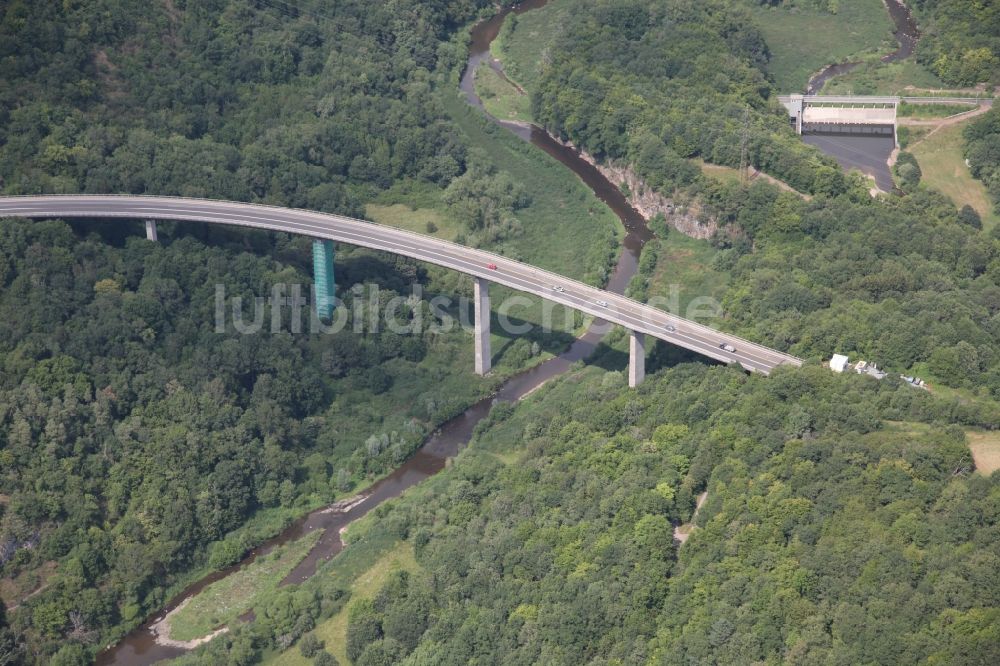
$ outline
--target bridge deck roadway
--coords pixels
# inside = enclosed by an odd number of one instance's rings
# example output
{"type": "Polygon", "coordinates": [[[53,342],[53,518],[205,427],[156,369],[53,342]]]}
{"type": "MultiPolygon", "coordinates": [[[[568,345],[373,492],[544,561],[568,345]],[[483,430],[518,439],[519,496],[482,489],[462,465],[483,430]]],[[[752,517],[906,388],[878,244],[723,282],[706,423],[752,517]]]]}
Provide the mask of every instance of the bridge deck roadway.
{"type": "Polygon", "coordinates": [[[311,211],[233,202],[166,197],[109,195],[53,195],[48,196],[0,197],[0,217],[43,218],[121,218],[196,221],[214,224],[234,225],[297,234],[360,246],[402,255],[472,275],[573,308],[636,332],[643,333],[723,362],[736,362],[749,370],[768,374],[779,365],[801,366],[801,359],[673,315],[631,299],[502,256],[414,233],[342,216],[311,211]],[[730,354],[719,347],[723,344],[731,344],[737,351],[730,354]],[[608,303],[607,307],[596,304],[599,299],[608,303]],[[564,291],[553,290],[556,285],[564,291]]]}

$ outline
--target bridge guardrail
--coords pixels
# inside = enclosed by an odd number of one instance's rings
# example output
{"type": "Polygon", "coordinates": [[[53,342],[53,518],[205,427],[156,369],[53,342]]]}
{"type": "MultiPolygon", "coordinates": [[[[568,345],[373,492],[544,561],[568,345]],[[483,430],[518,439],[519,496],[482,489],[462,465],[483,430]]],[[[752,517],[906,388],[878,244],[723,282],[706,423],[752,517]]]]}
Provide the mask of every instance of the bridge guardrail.
{"type": "MultiPolygon", "coordinates": [[[[588,290],[599,290],[611,301],[639,306],[673,318],[680,322],[706,332],[725,336],[730,339],[786,358],[794,364],[801,365],[804,361],[796,356],[771,348],[734,334],[709,327],[622,295],[613,293],[575,279],[564,276],[513,258],[425,235],[356,218],[313,210],[249,202],[144,194],[72,194],[68,195],[16,195],[0,197],[0,199],[36,199],[40,197],[55,199],[64,198],[122,199],[139,198],[169,200],[173,202],[185,202],[207,204],[207,208],[233,204],[275,211],[295,211],[316,219],[337,218],[348,223],[377,226],[380,230],[402,240],[414,239],[431,240],[440,245],[453,248],[485,262],[482,272],[472,274],[496,283],[496,273],[485,268],[490,259],[510,262],[555,278],[564,283],[588,290]]],[[[601,311],[583,312],[603,319],[601,311]]],[[[312,234],[298,232],[285,232],[308,237],[312,234]]],[[[167,215],[151,216],[160,219],[172,219],[167,215]]],[[[143,214],[137,211],[135,219],[143,219],[143,214]]],[[[582,309],[576,305],[566,305],[575,309],[582,309]]],[[[652,327],[654,322],[643,322],[652,327]]],[[[540,294],[539,298],[548,298],[540,294]]]]}

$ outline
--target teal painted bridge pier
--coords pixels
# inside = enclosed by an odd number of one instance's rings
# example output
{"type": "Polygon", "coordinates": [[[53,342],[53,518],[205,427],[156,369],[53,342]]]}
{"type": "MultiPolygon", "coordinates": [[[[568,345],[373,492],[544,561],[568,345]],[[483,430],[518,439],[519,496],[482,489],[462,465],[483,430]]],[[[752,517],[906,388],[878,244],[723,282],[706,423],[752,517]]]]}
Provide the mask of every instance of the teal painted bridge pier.
{"type": "Polygon", "coordinates": [[[313,275],[314,279],[313,298],[318,317],[323,320],[328,320],[332,317],[335,306],[334,250],[333,242],[329,240],[314,240],[312,245],[313,255],[313,275]]]}

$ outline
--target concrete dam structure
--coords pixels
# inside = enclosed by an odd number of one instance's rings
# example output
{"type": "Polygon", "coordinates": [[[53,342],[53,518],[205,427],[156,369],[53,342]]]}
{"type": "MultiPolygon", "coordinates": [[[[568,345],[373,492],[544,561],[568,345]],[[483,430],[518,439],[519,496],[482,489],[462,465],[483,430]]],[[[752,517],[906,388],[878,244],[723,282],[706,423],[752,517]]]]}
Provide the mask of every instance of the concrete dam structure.
{"type": "Polygon", "coordinates": [[[900,104],[942,104],[946,105],[967,104],[972,108],[976,106],[992,106],[992,97],[935,97],[827,95],[812,95],[792,94],[779,96],[778,100],[788,109],[789,119],[798,134],[827,133],[892,135],[898,148],[897,125],[897,115],[900,104]]]}
{"type": "Polygon", "coordinates": [[[897,112],[901,97],[818,96],[796,95],[779,96],[779,100],[788,109],[790,122],[794,123],[797,134],[824,133],[867,134],[891,135],[896,143],[897,112]]]}

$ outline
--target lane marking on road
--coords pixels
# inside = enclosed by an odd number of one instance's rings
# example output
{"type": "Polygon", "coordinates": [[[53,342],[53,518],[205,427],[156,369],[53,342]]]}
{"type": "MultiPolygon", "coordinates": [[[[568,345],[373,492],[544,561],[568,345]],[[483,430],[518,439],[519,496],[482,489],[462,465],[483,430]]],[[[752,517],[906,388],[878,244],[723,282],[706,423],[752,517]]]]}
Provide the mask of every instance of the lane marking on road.
{"type": "Polygon", "coordinates": [[[296,209],[285,209],[234,202],[203,201],[204,209],[191,209],[190,204],[152,199],[145,203],[157,203],[162,205],[136,205],[111,197],[74,200],[75,205],[93,206],[94,210],[52,210],[50,202],[37,202],[27,206],[0,205],[2,212],[29,211],[36,215],[135,217],[156,214],[172,220],[174,215],[185,215],[184,219],[295,233],[333,235],[335,240],[372,249],[393,252],[471,274],[584,312],[596,318],[637,331],[725,362],[753,363],[756,369],[767,371],[781,364],[801,364],[799,359],[616,294],[509,258],[462,246],[448,247],[439,239],[425,238],[413,233],[336,215],[296,209]],[[579,294],[567,289],[554,296],[547,289],[554,282],[562,282],[587,293],[579,294]],[[719,341],[740,344],[736,353],[716,351],[719,341]],[[482,262],[491,260],[504,265],[503,272],[487,272],[482,262]],[[600,296],[614,302],[616,308],[600,308],[594,301],[600,296]],[[660,329],[667,324],[686,329],[667,332],[660,329]],[[106,208],[110,203],[121,209],[111,213],[106,208]]]}

